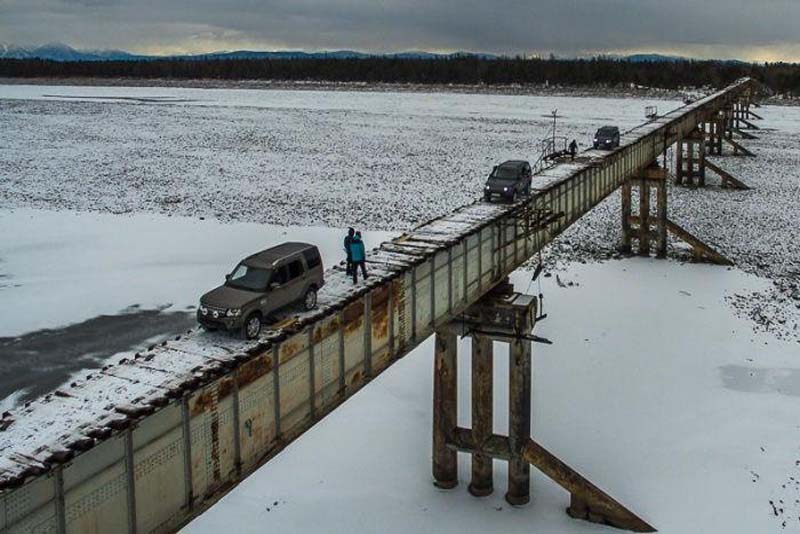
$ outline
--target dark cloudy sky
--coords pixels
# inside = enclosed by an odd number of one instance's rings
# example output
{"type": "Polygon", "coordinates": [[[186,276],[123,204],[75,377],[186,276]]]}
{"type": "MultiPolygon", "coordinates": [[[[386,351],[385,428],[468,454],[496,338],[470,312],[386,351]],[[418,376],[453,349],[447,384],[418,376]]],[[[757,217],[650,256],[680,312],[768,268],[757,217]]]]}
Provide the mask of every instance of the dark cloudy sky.
{"type": "Polygon", "coordinates": [[[408,50],[452,51],[461,50],[506,53],[548,54],[625,53],[637,51],[752,60],[800,60],[800,0],[344,0],[0,0],[0,42],[29,45],[60,41],[79,48],[119,48],[141,53],[168,53],[242,49],[354,49],[374,52],[408,50]]]}

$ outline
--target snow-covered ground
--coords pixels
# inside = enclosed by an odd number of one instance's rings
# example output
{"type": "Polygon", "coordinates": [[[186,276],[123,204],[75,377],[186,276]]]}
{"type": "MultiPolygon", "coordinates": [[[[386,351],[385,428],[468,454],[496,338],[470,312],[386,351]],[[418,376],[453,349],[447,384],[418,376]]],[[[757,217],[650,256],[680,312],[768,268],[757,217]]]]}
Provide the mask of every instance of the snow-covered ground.
{"type": "Polygon", "coordinates": [[[559,135],[576,138],[586,147],[597,127],[610,122],[631,128],[643,121],[644,106],[655,102],[636,100],[519,96],[405,93],[351,93],[308,91],[205,90],[201,89],[16,86],[0,86],[0,199],[0,207],[35,207],[115,212],[144,211],[274,224],[346,227],[355,222],[374,229],[403,230],[474,200],[493,165],[510,158],[537,159],[536,141],[550,134],[553,109],[562,116],[559,135]]]}
{"type": "MultiPolygon", "coordinates": [[[[762,533],[800,529],[799,448],[800,373],[796,348],[767,334],[753,334],[751,326],[723,304],[728,291],[764,289],[768,282],[735,270],[645,259],[572,266],[558,276],[576,285],[560,288],[554,277],[542,279],[548,318],[537,327],[537,333],[555,341],[553,346],[534,345],[532,436],[664,533],[762,533]]],[[[543,476],[534,474],[532,505],[512,509],[504,502],[506,463],[495,462],[495,494],[482,500],[468,495],[469,459],[460,454],[460,486],[451,492],[434,489],[430,476],[432,345],[430,340],[358,393],[183,530],[191,534],[274,531],[283,533],[416,532],[590,533],[615,531],[569,518],[564,512],[569,495],[543,476]]],[[[495,344],[495,431],[507,432],[507,351],[495,344]]],[[[461,341],[459,424],[470,426],[469,375],[469,340],[461,341]]],[[[526,289],[531,274],[519,271],[513,279],[519,288],[526,289]]]]}
{"type": "MultiPolygon", "coordinates": [[[[678,102],[626,99],[464,94],[117,87],[0,85],[0,207],[30,207],[86,210],[115,213],[146,212],[286,225],[345,227],[355,223],[367,228],[398,231],[472,201],[493,164],[511,158],[536,159],[535,141],[551,133],[551,111],[559,112],[558,135],[576,139],[586,148],[596,127],[609,122],[627,128],[641,123],[645,105],[657,104],[662,112],[678,106],[678,102]]],[[[800,341],[800,242],[795,238],[800,180],[800,107],[766,107],[756,110],[766,118],[759,139],[744,143],[759,155],[758,159],[724,158],[718,163],[755,188],[747,192],[669,188],[669,217],[720,248],[744,270],[776,280],[773,288],[732,301],[743,313],[774,333],[800,341]]],[[[619,235],[619,196],[613,195],[567,233],[552,250],[555,259],[578,260],[610,258],[619,235]]],[[[709,183],[719,184],[709,172],[709,183]]]]}
{"type": "MultiPolygon", "coordinates": [[[[474,199],[491,165],[508,158],[535,158],[534,141],[549,134],[551,110],[559,109],[559,134],[587,143],[596,127],[609,122],[628,128],[640,123],[647,100],[417,93],[361,93],[0,85],[0,337],[0,351],[31,334],[139,310],[184,312],[244,254],[290,238],[318,243],[327,265],[339,261],[341,229],[349,225],[381,231],[367,234],[368,245],[474,199]]],[[[719,164],[755,188],[748,192],[670,188],[670,218],[716,245],[739,264],[734,269],[637,259],[599,263],[590,260],[611,258],[619,232],[619,198],[613,194],[552,246],[547,266],[559,265],[562,288],[554,276],[542,279],[549,317],[537,330],[557,344],[535,347],[533,434],[539,441],[663,532],[770,532],[800,528],[800,425],[796,423],[800,385],[798,358],[800,247],[796,234],[800,197],[800,108],[764,108],[761,139],[744,142],[759,159],[723,158],[719,164]]],[[[190,532],[274,530],[280,532],[409,532],[606,532],[604,528],[566,518],[566,494],[540,476],[534,476],[534,504],[514,510],[503,502],[505,464],[496,463],[495,495],[479,501],[460,489],[443,493],[430,486],[431,342],[427,343],[360,392],[185,529],[190,532]]],[[[505,431],[507,361],[499,346],[496,374],[496,431],[505,431]]],[[[461,424],[469,424],[468,398],[461,396],[461,424]]],[[[469,381],[467,356],[461,359],[462,388],[469,381]]],[[[24,397],[18,392],[1,402],[5,410],[24,397]]],[[[519,289],[528,288],[529,272],[516,274],[519,289]]],[[[98,354],[84,354],[86,366],[99,365],[98,354]]],[[[468,462],[462,457],[462,481],[468,479],[468,462]]]]}

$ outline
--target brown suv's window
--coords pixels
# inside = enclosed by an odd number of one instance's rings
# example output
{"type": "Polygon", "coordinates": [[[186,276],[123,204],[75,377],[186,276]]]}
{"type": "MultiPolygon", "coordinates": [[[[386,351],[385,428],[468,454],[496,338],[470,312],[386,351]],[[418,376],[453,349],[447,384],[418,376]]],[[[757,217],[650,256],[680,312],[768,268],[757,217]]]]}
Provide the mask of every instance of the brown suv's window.
{"type": "Polygon", "coordinates": [[[318,253],[315,249],[307,249],[303,251],[306,262],[308,268],[311,269],[321,264],[321,259],[318,253]]]}
{"type": "Polygon", "coordinates": [[[288,269],[286,265],[283,265],[275,269],[271,282],[271,283],[275,283],[281,285],[285,284],[289,279],[288,273],[288,269]]]}
{"type": "Polygon", "coordinates": [[[289,280],[293,280],[299,277],[303,274],[303,268],[302,263],[298,260],[294,260],[289,266],[289,280]]]}

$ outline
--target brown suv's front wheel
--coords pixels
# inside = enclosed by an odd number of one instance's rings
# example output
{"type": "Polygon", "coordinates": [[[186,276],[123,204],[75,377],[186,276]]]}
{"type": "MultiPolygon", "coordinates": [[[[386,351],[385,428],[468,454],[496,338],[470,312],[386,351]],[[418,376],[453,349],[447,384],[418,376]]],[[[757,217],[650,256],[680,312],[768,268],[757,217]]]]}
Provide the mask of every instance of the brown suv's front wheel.
{"type": "Polygon", "coordinates": [[[256,313],[251,313],[245,320],[242,328],[242,332],[243,336],[247,339],[253,339],[257,338],[260,332],[261,328],[261,318],[260,314],[256,313]]]}

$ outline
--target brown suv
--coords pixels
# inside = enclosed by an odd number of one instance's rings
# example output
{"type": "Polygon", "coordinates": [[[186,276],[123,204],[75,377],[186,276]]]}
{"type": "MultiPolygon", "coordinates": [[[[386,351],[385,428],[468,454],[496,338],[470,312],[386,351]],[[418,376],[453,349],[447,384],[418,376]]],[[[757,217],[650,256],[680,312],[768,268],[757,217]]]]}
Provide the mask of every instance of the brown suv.
{"type": "Polygon", "coordinates": [[[242,260],[230,274],[226,275],[226,283],[201,296],[197,317],[198,322],[209,330],[223,329],[241,331],[245,338],[252,339],[259,335],[262,321],[278,310],[300,301],[306,310],[314,309],[317,303],[317,292],[324,284],[322,261],[317,247],[306,243],[288,242],[252,255],[242,260]]]}

